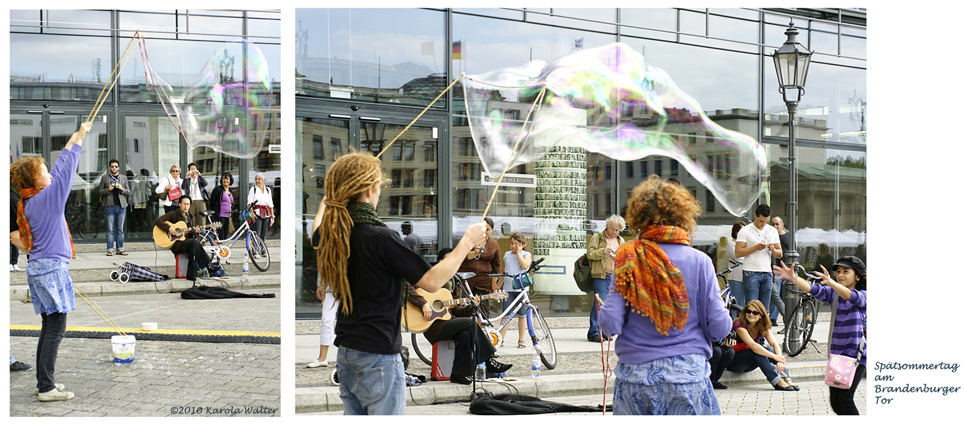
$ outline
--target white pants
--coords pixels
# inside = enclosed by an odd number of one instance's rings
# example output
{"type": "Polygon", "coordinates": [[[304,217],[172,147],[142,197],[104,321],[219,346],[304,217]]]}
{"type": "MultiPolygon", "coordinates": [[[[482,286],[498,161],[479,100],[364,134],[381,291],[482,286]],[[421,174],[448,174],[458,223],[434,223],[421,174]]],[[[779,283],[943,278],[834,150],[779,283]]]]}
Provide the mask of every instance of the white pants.
{"type": "Polygon", "coordinates": [[[320,345],[329,346],[333,344],[335,337],[334,328],[339,304],[331,292],[327,292],[323,304],[323,308],[321,320],[320,341],[320,345]]]}

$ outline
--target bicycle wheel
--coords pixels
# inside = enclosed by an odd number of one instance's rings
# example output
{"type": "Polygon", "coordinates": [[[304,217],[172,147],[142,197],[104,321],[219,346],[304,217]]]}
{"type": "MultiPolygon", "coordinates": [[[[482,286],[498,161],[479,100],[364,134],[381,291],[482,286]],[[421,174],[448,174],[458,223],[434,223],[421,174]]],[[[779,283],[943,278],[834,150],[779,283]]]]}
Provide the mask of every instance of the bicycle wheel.
{"type": "Polygon", "coordinates": [[[805,332],[803,337],[804,347],[809,343],[813,333],[817,319],[817,306],[814,299],[808,299],[804,305],[804,319],[806,323],[805,332]]]}
{"type": "Polygon", "coordinates": [[[743,309],[743,307],[736,303],[736,298],[731,296],[727,304],[727,307],[730,313],[732,318],[738,317],[740,313],[743,309]]]}
{"type": "Polygon", "coordinates": [[[535,345],[538,341],[540,352],[540,357],[545,368],[550,370],[555,368],[557,361],[557,354],[552,335],[549,327],[536,306],[530,305],[532,309],[532,324],[534,336],[532,344],[535,345]]]}
{"type": "Polygon", "coordinates": [[[424,336],[420,333],[411,333],[411,342],[413,349],[421,361],[430,366],[432,363],[432,344],[424,337],[420,338],[420,336],[424,336]]]}
{"type": "Polygon", "coordinates": [[[789,318],[784,336],[784,350],[788,356],[795,356],[801,353],[805,348],[809,340],[813,330],[816,319],[816,311],[812,301],[808,300],[804,300],[794,309],[789,318]]]}
{"type": "Polygon", "coordinates": [[[262,239],[255,233],[252,231],[248,233],[246,244],[249,257],[255,266],[259,271],[264,272],[268,270],[270,263],[270,255],[267,247],[262,239]]]}
{"type": "Polygon", "coordinates": [[[208,255],[210,259],[211,264],[219,265],[221,257],[217,253],[218,249],[218,245],[215,241],[213,236],[207,233],[201,234],[200,240],[202,248],[208,255]]]}

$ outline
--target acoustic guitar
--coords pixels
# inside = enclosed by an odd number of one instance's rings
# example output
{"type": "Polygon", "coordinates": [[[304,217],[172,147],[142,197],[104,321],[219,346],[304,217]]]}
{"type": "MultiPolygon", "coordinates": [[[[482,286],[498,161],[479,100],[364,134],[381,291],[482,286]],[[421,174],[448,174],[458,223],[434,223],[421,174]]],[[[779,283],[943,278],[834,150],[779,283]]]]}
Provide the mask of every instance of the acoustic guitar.
{"type": "MultiPolygon", "coordinates": [[[[416,288],[416,292],[424,298],[432,311],[431,318],[426,321],[423,316],[422,310],[410,303],[407,304],[407,309],[403,309],[402,320],[410,332],[417,333],[423,333],[437,320],[447,320],[451,319],[451,313],[447,310],[451,307],[470,302],[472,298],[466,298],[454,299],[450,291],[444,288],[432,293],[420,288],[416,288]]],[[[503,291],[496,291],[498,292],[479,296],[479,300],[505,300],[509,296],[503,291]]]]}
{"type": "MultiPolygon", "coordinates": [[[[186,234],[193,228],[188,226],[183,220],[170,225],[177,232],[173,235],[168,232],[164,231],[159,227],[155,225],[153,232],[153,238],[155,243],[166,250],[173,246],[176,241],[182,241],[186,239],[186,234]]],[[[198,229],[204,229],[211,228],[216,229],[221,227],[220,222],[214,222],[207,225],[201,226],[198,229]]]]}

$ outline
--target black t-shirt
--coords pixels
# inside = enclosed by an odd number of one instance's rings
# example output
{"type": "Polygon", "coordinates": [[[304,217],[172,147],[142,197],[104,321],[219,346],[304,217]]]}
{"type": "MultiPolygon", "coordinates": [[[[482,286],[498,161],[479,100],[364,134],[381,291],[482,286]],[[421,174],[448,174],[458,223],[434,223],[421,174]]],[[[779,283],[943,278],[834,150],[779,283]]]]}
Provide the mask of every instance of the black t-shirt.
{"type": "MultiPolygon", "coordinates": [[[[416,284],[432,266],[407,246],[396,232],[386,227],[366,224],[354,225],[350,239],[351,254],[348,260],[347,274],[353,302],[352,314],[345,315],[339,308],[335,331],[334,345],[360,351],[381,354],[396,354],[401,352],[401,323],[403,280],[416,284]]],[[[313,236],[313,243],[317,244],[317,237],[313,236]]]]}
{"type": "Polygon", "coordinates": [[[11,189],[10,200],[10,225],[9,232],[19,231],[19,227],[17,223],[17,215],[19,198],[19,194],[15,191],[11,189]]]}
{"type": "Polygon", "coordinates": [[[789,241],[790,235],[788,231],[782,235],[779,235],[779,240],[783,256],[782,258],[771,257],[772,265],[779,266],[782,262],[786,262],[787,260],[786,256],[789,250],[790,243],[789,241]]]}

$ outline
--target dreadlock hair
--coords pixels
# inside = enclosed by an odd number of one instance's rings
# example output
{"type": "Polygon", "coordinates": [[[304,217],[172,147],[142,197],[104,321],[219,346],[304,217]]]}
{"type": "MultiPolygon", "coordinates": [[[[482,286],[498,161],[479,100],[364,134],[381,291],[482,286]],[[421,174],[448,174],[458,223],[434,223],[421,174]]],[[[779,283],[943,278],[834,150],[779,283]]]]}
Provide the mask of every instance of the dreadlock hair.
{"type": "Polygon", "coordinates": [[[349,203],[356,200],[373,186],[382,184],[381,162],[369,152],[351,152],[337,159],[328,170],[325,179],[325,201],[326,206],[320,225],[321,237],[317,249],[320,280],[329,285],[335,298],[340,302],[342,312],[347,315],[352,312],[353,306],[347,274],[348,260],[351,254],[349,245],[353,222],[347,209],[349,203]]]}
{"type": "Polygon", "coordinates": [[[37,186],[37,181],[42,171],[41,167],[44,163],[43,158],[38,156],[28,156],[19,159],[10,166],[10,181],[12,185],[18,189],[23,189],[32,188],[37,186]]]}

